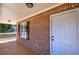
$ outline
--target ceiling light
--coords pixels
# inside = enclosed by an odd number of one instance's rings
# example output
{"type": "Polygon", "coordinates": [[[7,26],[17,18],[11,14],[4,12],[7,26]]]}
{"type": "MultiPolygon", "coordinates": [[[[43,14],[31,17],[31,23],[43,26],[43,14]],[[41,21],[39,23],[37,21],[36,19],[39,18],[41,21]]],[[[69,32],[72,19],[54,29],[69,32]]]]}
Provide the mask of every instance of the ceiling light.
{"type": "Polygon", "coordinates": [[[33,7],[33,3],[26,3],[26,5],[28,8],[32,8],[33,7]]]}

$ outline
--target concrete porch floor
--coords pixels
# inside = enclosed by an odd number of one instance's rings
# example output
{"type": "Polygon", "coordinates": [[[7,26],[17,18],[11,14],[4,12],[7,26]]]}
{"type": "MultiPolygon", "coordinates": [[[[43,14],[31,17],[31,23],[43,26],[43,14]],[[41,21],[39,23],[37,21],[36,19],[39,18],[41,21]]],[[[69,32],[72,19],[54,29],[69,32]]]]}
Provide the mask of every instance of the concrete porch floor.
{"type": "Polygon", "coordinates": [[[0,43],[0,55],[36,55],[36,53],[32,51],[32,50],[27,47],[26,47],[20,43],[18,42],[15,41],[17,40],[8,42],[2,43],[0,43]]]}

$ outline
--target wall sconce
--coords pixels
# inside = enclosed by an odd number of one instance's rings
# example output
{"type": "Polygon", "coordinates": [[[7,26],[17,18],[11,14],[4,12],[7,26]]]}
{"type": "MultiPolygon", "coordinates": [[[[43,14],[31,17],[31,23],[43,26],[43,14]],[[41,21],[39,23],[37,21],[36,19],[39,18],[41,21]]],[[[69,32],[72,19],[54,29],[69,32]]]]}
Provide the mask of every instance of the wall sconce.
{"type": "Polygon", "coordinates": [[[26,5],[28,8],[32,8],[33,7],[33,3],[26,3],[26,5]]]}

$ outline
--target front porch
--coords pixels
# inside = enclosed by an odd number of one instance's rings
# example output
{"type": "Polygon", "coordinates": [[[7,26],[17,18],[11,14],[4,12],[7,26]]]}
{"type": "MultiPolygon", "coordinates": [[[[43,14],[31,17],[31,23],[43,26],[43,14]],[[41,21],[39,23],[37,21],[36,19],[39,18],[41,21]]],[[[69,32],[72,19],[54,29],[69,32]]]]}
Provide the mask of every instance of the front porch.
{"type": "Polygon", "coordinates": [[[20,43],[18,41],[17,43],[15,39],[10,39],[13,41],[9,41],[3,42],[4,41],[0,42],[0,55],[35,55],[37,54],[30,49],[31,48],[26,47],[20,43]]]}

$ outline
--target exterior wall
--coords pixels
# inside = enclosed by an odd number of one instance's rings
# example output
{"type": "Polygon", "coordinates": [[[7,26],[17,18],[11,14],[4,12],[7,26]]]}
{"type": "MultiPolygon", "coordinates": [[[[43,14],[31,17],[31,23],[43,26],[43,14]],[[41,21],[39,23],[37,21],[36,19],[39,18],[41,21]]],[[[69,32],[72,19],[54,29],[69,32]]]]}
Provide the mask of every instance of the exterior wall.
{"type": "Polygon", "coordinates": [[[49,41],[50,36],[49,38],[50,30],[49,32],[50,28],[49,29],[50,25],[50,15],[65,11],[70,10],[75,8],[79,8],[79,4],[75,3],[72,3],[68,4],[70,3],[66,3],[64,4],[59,6],[52,9],[48,10],[44,12],[34,16],[23,20],[18,22],[17,25],[17,42],[20,42],[26,46],[32,49],[39,54],[51,54],[49,53],[50,51],[50,39],[49,41]],[[20,38],[19,35],[19,31],[18,33],[19,29],[19,24],[23,22],[28,22],[26,21],[30,21],[30,31],[29,40],[25,40],[20,38]]]}

